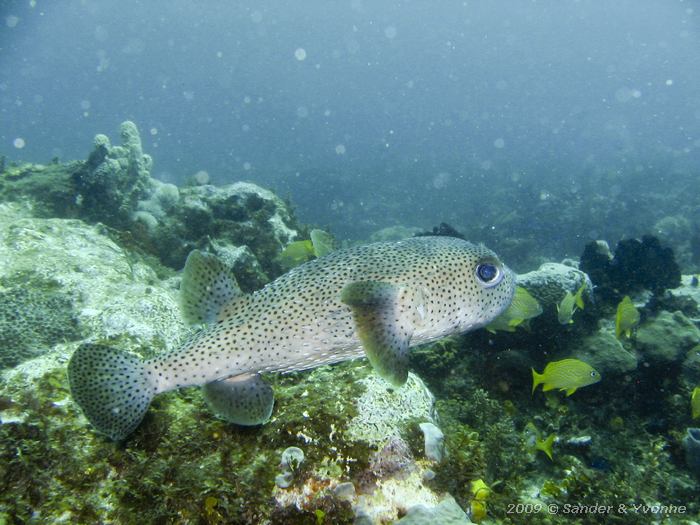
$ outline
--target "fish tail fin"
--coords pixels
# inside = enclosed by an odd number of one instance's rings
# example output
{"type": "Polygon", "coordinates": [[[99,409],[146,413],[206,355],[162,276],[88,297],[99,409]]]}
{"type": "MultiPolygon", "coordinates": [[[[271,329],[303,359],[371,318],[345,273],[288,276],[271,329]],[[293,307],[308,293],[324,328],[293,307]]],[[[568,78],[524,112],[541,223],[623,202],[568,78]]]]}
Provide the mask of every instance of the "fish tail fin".
{"type": "Polygon", "coordinates": [[[553,444],[556,438],[555,434],[550,434],[545,440],[537,439],[536,442],[536,449],[540,450],[546,454],[550,460],[553,460],[552,451],[553,453],[553,444]]]}
{"type": "Polygon", "coordinates": [[[578,308],[582,310],[584,309],[583,292],[584,292],[586,288],[586,284],[585,279],[584,281],[577,292],[575,296],[575,303],[578,308]]]}
{"type": "Polygon", "coordinates": [[[534,368],[532,368],[532,374],[533,382],[531,395],[534,395],[535,390],[538,385],[544,382],[544,374],[540,374],[536,372],[534,368]]]}
{"type": "Polygon", "coordinates": [[[73,354],[68,364],[68,377],[72,396],[92,425],[100,432],[117,441],[122,440],[137,428],[143,418],[157,389],[156,385],[148,365],[136,355],[103,345],[93,344],[83,344],[73,354]]]}

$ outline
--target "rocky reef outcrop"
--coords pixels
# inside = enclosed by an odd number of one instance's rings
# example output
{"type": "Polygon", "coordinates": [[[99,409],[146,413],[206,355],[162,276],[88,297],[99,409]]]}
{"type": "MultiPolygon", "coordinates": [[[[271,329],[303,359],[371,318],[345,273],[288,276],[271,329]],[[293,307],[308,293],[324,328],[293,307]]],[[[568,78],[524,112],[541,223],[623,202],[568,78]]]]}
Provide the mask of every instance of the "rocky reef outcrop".
{"type": "Polygon", "coordinates": [[[194,248],[205,249],[216,253],[228,261],[244,290],[249,291],[260,287],[284,271],[275,258],[288,243],[307,233],[297,221],[288,205],[271,192],[252,183],[238,182],[223,186],[195,183],[182,187],[160,181],[151,176],[153,161],[143,150],[137,127],[133,122],[127,121],[120,126],[121,145],[114,145],[106,135],[97,135],[87,160],[63,164],[8,166],[0,175],[0,199],[24,204],[33,216],[40,217],[80,219],[92,224],[100,223],[115,230],[113,237],[122,245],[138,249],[155,257],[164,265],[174,269],[181,269],[188,254],[194,248]]]}
{"type": "Polygon", "coordinates": [[[437,424],[432,393],[413,373],[404,387],[396,390],[374,375],[366,363],[358,362],[270,378],[277,398],[271,422],[259,428],[236,427],[211,414],[198,388],[164,394],[154,404],[142,425],[125,444],[116,444],[95,433],[70,397],[65,367],[69,355],[82,343],[106,344],[150,357],[175,346],[190,333],[180,318],[177,298],[179,277],[151,257],[125,249],[112,239],[109,227],[75,219],[35,218],[17,203],[0,204],[0,251],[3,255],[0,277],[0,341],[4,342],[2,381],[0,385],[0,520],[11,523],[29,521],[39,514],[48,522],[166,522],[175,513],[187,520],[208,523],[304,523],[323,515],[327,523],[350,523],[359,515],[373,523],[394,521],[418,503],[431,508],[440,502],[440,493],[428,482],[435,461],[426,457],[419,423],[437,424]],[[284,487],[278,485],[280,453],[291,446],[302,450],[304,457],[284,487]]]}

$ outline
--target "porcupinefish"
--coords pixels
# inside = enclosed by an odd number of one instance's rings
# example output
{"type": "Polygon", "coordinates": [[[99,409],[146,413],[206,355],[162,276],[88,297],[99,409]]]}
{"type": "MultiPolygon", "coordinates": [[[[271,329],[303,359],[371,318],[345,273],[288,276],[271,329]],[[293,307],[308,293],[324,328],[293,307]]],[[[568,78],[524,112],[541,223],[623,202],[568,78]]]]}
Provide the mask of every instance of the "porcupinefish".
{"type": "Polygon", "coordinates": [[[515,287],[513,274],[490,249],[451,237],[419,237],[396,242],[382,242],[335,251],[295,268],[252,294],[242,295],[232,274],[217,257],[194,250],[188,257],[181,282],[181,306],[186,322],[209,324],[178,348],[145,360],[133,354],[105,346],[91,344],[83,345],[70,358],[68,373],[72,396],[95,428],[115,440],[124,439],[139,425],[155,394],[187,386],[202,385],[209,407],[233,423],[256,426],[270,419],[274,392],[259,374],[302,370],[366,355],[375,371],[397,387],[407,380],[409,347],[485,326],[505,310],[511,302],[515,287]]]}

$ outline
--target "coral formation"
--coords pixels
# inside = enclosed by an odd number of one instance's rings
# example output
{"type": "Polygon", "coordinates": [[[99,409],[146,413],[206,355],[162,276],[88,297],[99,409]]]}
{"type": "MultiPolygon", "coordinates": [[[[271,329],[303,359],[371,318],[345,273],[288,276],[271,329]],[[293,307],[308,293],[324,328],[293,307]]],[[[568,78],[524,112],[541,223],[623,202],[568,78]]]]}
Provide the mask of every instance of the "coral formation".
{"type": "Polygon", "coordinates": [[[594,242],[587,244],[581,257],[581,269],[590,274],[597,288],[595,292],[607,301],[618,302],[624,295],[646,289],[658,294],[669,288],[675,288],[680,285],[681,273],[673,252],[670,248],[662,246],[658,238],[646,234],[641,241],[634,239],[621,240],[617,245],[612,260],[601,248],[601,244],[594,242]]]}
{"type": "Polygon", "coordinates": [[[175,268],[181,268],[191,249],[204,247],[212,240],[231,249],[246,247],[255,258],[251,264],[261,268],[262,275],[257,275],[251,283],[244,274],[235,272],[243,289],[248,291],[256,286],[259,279],[278,275],[281,269],[275,264],[275,258],[289,242],[297,238],[299,234],[294,220],[283,201],[271,192],[250,183],[239,182],[221,187],[208,185],[180,188],[178,206],[159,221],[159,226],[150,229],[146,235],[165,264],[175,268]]]}
{"type": "Polygon", "coordinates": [[[518,275],[517,279],[518,285],[524,287],[540,304],[544,308],[550,307],[559,303],[567,292],[576,293],[581,286],[585,284],[584,297],[589,299],[592,295],[592,287],[589,277],[582,271],[574,267],[559,263],[544,263],[537,270],[518,275]]]}
{"type": "Polygon", "coordinates": [[[661,311],[653,318],[641,325],[637,331],[636,340],[636,345],[642,357],[654,366],[667,365],[676,362],[680,363],[688,350],[700,342],[700,330],[684,315],[680,312],[673,312],[661,311]]]}
{"type": "Polygon", "coordinates": [[[357,415],[347,422],[347,431],[350,438],[362,440],[374,445],[383,443],[387,438],[400,433],[401,429],[412,421],[433,421],[434,415],[434,397],[420,378],[410,372],[405,386],[398,388],[393,388],[382,379],[375,375],[370,375],[359,382],[365,392],[356,401],[358,408],[357,415]]]}
{"type": "Polygon", "coordinates": [[[145,196],[150,184],[150,173],[152,166],[151,156],[143,153],[140,135],[135,124],[130,121],[124,121],[120,127],[121,146],[112,146],[108,137],[101,134],[95,136],[93,149],[84,165],[73,174],[73,181],[77,194],[77,200],[81,216],[91,221],[100,221],[115,227],[127,227],[140,199],[145,196]]]}
{"type": "Polygon", "coordinates": [[[591,365],[606,379],[612,378],[632,371],[637,368],[638,359],[634,350],[627,350],[612,332],[602,326],[597,332],[584,336],[572,344],[566,353],[591,365]]]}
{"type": "Polygon", "coordinates": [[[330,523],[350,523],[359,499],[374,497],[371,483],[358,493],[346,484],[389,475],[387,482],[400,492],[401,498],[388,492],[380,496],[384,515],[397,517],[404,503],[424,501],[432,492],[420,483],[422,472],[418,467],[411,479],[396,479],[386,470],[369,475],[371,463],[385,464],[386,458],[377,428],[398,439],[418,420],[425,421],[432,417],[432,396],[417,378],[412,378],[406,391],[399,395],[358,362],[273,379],[278,406],[270,424],[257,428],[240,428],[223,422],[207,411],[201,393],[192,390],[168,394],[157,402],[134,438],[120,447],[85,429],[88,423],[69,398],[64,361],[81,341],[104,343],[148,355],[173,347],[186,334],[175,299],[177,281],[164,272],[164,280],[136,254],[123,250],[106,235],[107,229],[73,220],[24,218],[22,207],[3,205],[1,238],[6,259],[0,277],[3,283],[28,282],[37,291],[41,282],[50,282],[60,296],[75,298],[72,309],[61,308],[61,313],[73,312],[82,331],[74,342],[50,340],[41,346],[42,355],[6,372],[0,388],[0,475],[0,517],[10,521],[28,521],[37,511],[49,521],[122,522],[167,520],[173,513],[202,522],[302,522],[319,510],[330,523]],[[291,446],[305,451],[305,462],[296,461],[288,487],[275,489],[280,453],[291,446]],[[390,408],[396,401],[402,413],[369,409],[368,402],[390,408]],[[23,485],[37,488],[21,496],[15,491],[23,485]],[[199,498],[181,498],[183,489],[199,498]],[[423,496],[410,499],[415,489],[423,496]]]}
{"type": "Polygon", "coordinates": [[[71,297],[62,292],[56,282],[30,281],[28,285],[24,283],[11,285],[6,281],[0,283],[0,347],[4,349],[0,354],[0,369],[12,367],[25,360],[39,355],[58,343],[80,339],[81,335],[71,297]]]}
{"type": "Polygon", "coordinates": [[[431,508],[420,505],[410,508],[404,517],[394,523],[397,525],[429,525],[438,523],[442,525],[467,525],[471,523],[464,511],[458,505],[453,498],[447,497],[437,505],[431,508]]]}
{"type": "MultiPolygon", "coordinates": [[[[351,362],[302,373],[265,376],[276,392],[271,421],[259,427],[237,427],[211,414],[199,389],[187,389],[160,396],[133,437],[117,445],[95,434],[70,397],[64,366],[69,356],[80,344],[105,344],[147,357],[172,348],[189,335],[177,308],[178,270],[192,247],[212,252],[226,262],[246,291],[259,288],[282,271],[276,259],[288,243],[309,237],[286,203],[272,193],[248,182],[215,187],[200,173],[191,186],[179,187],[153,179],[134,124],[123,124],[121,147],[98,135],[89,161],[63,164],[4,166],[0,178],[0,342],[3,346],[0,392],[0,523],[228,523],[315,524],[462,523],[478,522],[520,524],[524,515],[512,512],[513,505],[660,504],[686,506],[682,515],[654,516],[664,523],[694,523],[700,519],[697,497],[700,432],[691,426],[690,394],[700,383],[700,287],[696,276],[679,276],[673,253],[651,237],[620,242],[613,256],[603,241],[587,245],[579,270],[574,261],[541,264],[546,251],[524,227],[522,204],[498,223],[523,235],[491,239],[508,251],[540,267],[517,279],[540,303],[544,313],[512,332],[478,332],[446,339],[413,350],[408,384],[397,389],[376,376],[364,362],[351,362]],[[531,370],[568,357],[582,361],[599,371],[603,379],[569,397],[553,392],[531,396],[531,370]],[[641,313],[640,324],[627,337],[615,338],[615,307],[627,292],[641,313]],[[557,305],[584,285],[584,309],[564,326],[557,321],[557,305]]],[[[678,261],[694,260],[694,226],[679,216],[656,217],[656,233],[683,250],[678,261]]],[[[547,232],[554,243],[566,195],[536,196],[533,205],[543,214],[526,226],[547,232]]],[[[538,512],[526,516],[535,525],[571,523],[571,516],[538,512]]],[[[377,233],[377,239],[416,234],[415,229],[395,227],[377,233]]],[[[640,515],[614,515],[618,524],[639,523],[640,515]]],[[[580,515],[577,523],[598,523],[602,516],[580,515]]],[[[477,231],[481,240],[496,235],[490,226],[477,231]]],[[[430,234],[457,234],[443,225],[430,234]]]]}
{"type": "Polygon", "coordinates": [[[161,263],[174,269],[182,268],[187,255],[192,249],[218,246],[229,254],[238,253],[232,260],[234,272],[244,290],[249,291],[259,288],[283,271],[275,258],[289,242],[306,233],[298,224],[288,205],[271,192],[251,183],[240,182],[221,187],[204,184],[182,187],[160,181],[150,176],[152,161],[149,155],[143,153],[140,137],[135,123],[126,120],[120,127],[122,146],[113,146],[107,136],[99,134],[95,137],[93,150],[86,161],[63,164],[10,166],[0,175],[0,198],[26,204],[33,216],[69,218],[79,218],[91,223],[102,223],[114,229],[120,243],[157,257],[161,263]]]}

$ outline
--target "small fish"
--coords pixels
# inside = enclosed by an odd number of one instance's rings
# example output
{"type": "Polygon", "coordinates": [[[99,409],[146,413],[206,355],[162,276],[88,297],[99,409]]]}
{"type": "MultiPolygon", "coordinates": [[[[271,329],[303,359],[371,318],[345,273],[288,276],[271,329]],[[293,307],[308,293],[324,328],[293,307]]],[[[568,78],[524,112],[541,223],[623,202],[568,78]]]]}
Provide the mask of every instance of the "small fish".
{"type": "Polygon", "coordinates": [[[634,305],[629,296],[625,296],[618,305],[616,314],[615,325],[615,333],[617,338],[619,339],[623,336],[630,338],[632,330],[639,322],[640,318],[639,312],[634,305]]]}
{"type": "Polygon", "coordinates": [[[700,418],[700,386],[696,386],[693,391],[691,395],[691,409],[692,419],[696,419],[700,418]]]}
{"type": "Polygon", "coordinates": [[[569,290],[562,300],[557,306],[558,318],[559,323],[563,325],[573,323],[573,316],[577,309],[584,309],[584,304],[582,295],[586,288],[586,281],[584,280],[576,294],[572,294],[569,290]]]}
{"type": "Polygon", "coordinates": [[[487,516],[487,501],[491,493],[491,489],[489,487],[482,479],[471,481],[471,492],[473,497],[470,503],[470,517],[472,522],[477,523],[481,522],[487,516]]]}
{"type": "Polygon", "coordinates": [[[546,454],[550,460],[553,460],[553,444],[556,442],[557,438],[555,434],[551,434],[545,439],[541,439],[541,433],[534,424],[534,423],[530,422],[525,426],[524,433],[526,450],[534,455],[534,453],[538,450],[546,454]]]}
{"type": "Polygon", "coordinates": [[[514,275],[488,248],[451,237],[419,237],[396,242],[382,242],[335,251],[297,267],[251,295],[243,295],[230,271],[217,257],[194,250],[187,259],[180,288],[182,314],[190,324],[209,324],[180,347],[145,360],[134,354],[102,345],[88,344],[79,347],[68,362],[68,375],[72,396],[96,429],[115,440],[122,440],[138,427],[155,394],[189,386],[202,386],[207,404],[218,414],[234,424],[257,425],[266,422],[272,413],[274,393],[260,374],[271,372],[292,372],[366,356],[377,373],[398,388],[407,380],[410,347],[483,327],[503,312],[509,305],[515,289],[514,275]]]}
{"type": "Polygon", "coordinates": [[[556,434],[550,434],[547,438],[543,440],[538,437],[535,442],[535,448],[543,452],[547,455],[550,460],[553,460],[552,454],[553,450],[553,445],[556,439],[556,434]]]}
{"type": "Polygon", "coordinates": [[[509,332],[514,332],[518,326],[525,325],[527,321],[540,315],[543,310],[539,303],[524,287],[516,286],[515,293],[511,304],[506,311],[485,327],[490,333],[495,333],[499,330],[509,332]]]}
{"type": "Polygon", "coordinates": [[[487,515],[487,505],[486,501],[476,499],[472,499],[470,503],[470,522],[475,523],[479,523],[485,519],[487,515]]]}
{"type": "Polygon", "coordinates": [[[487,500],[491,492],[491,490],[488,486],[482,479],[478,479],[471,482],[471,492],[474,499],[483,501],[487,500]]]}
{"type": "Polygon", "coordinates": [[[302,240],[292,242],[286,246],[282,252],[278,255],[278,259],[284,268],[292,268],[310,260],[314,258],[314,247],[311,240],[302,240]]]}
{"type": "Polygon", "coordinates": [[[562,391],[566,391],[566,395],[569,396],[579,388],[599,382],[601,378],[600,374],[592,367],[581,360],[569,358],[547,364],[542,374],[538,373],[532,368],[533,383],[532,390],[533,394],[538,384],[543,384],[543,391],[547,391],[555,389],[562,391]]]}
{"type": "Polygon", "coordinates": [[[331,234],[319,229],[313,229],[310,233],[310,237],[312,242],[314,253],[316,257],[321,257],[331,252],[335,249],[335,240],[331,234]]]}
{"type": "Polygon", "coordinates": [[[278,259],[282,266],[289,269],[304,263],[315,258],[321,257],[333,251],[334,247],[334,240],[332,236],[323,230],[315,229],[310,232],[310,240],[302,240],[292,242],[285,247],[283,251],[279,254],[278,259]]]}

